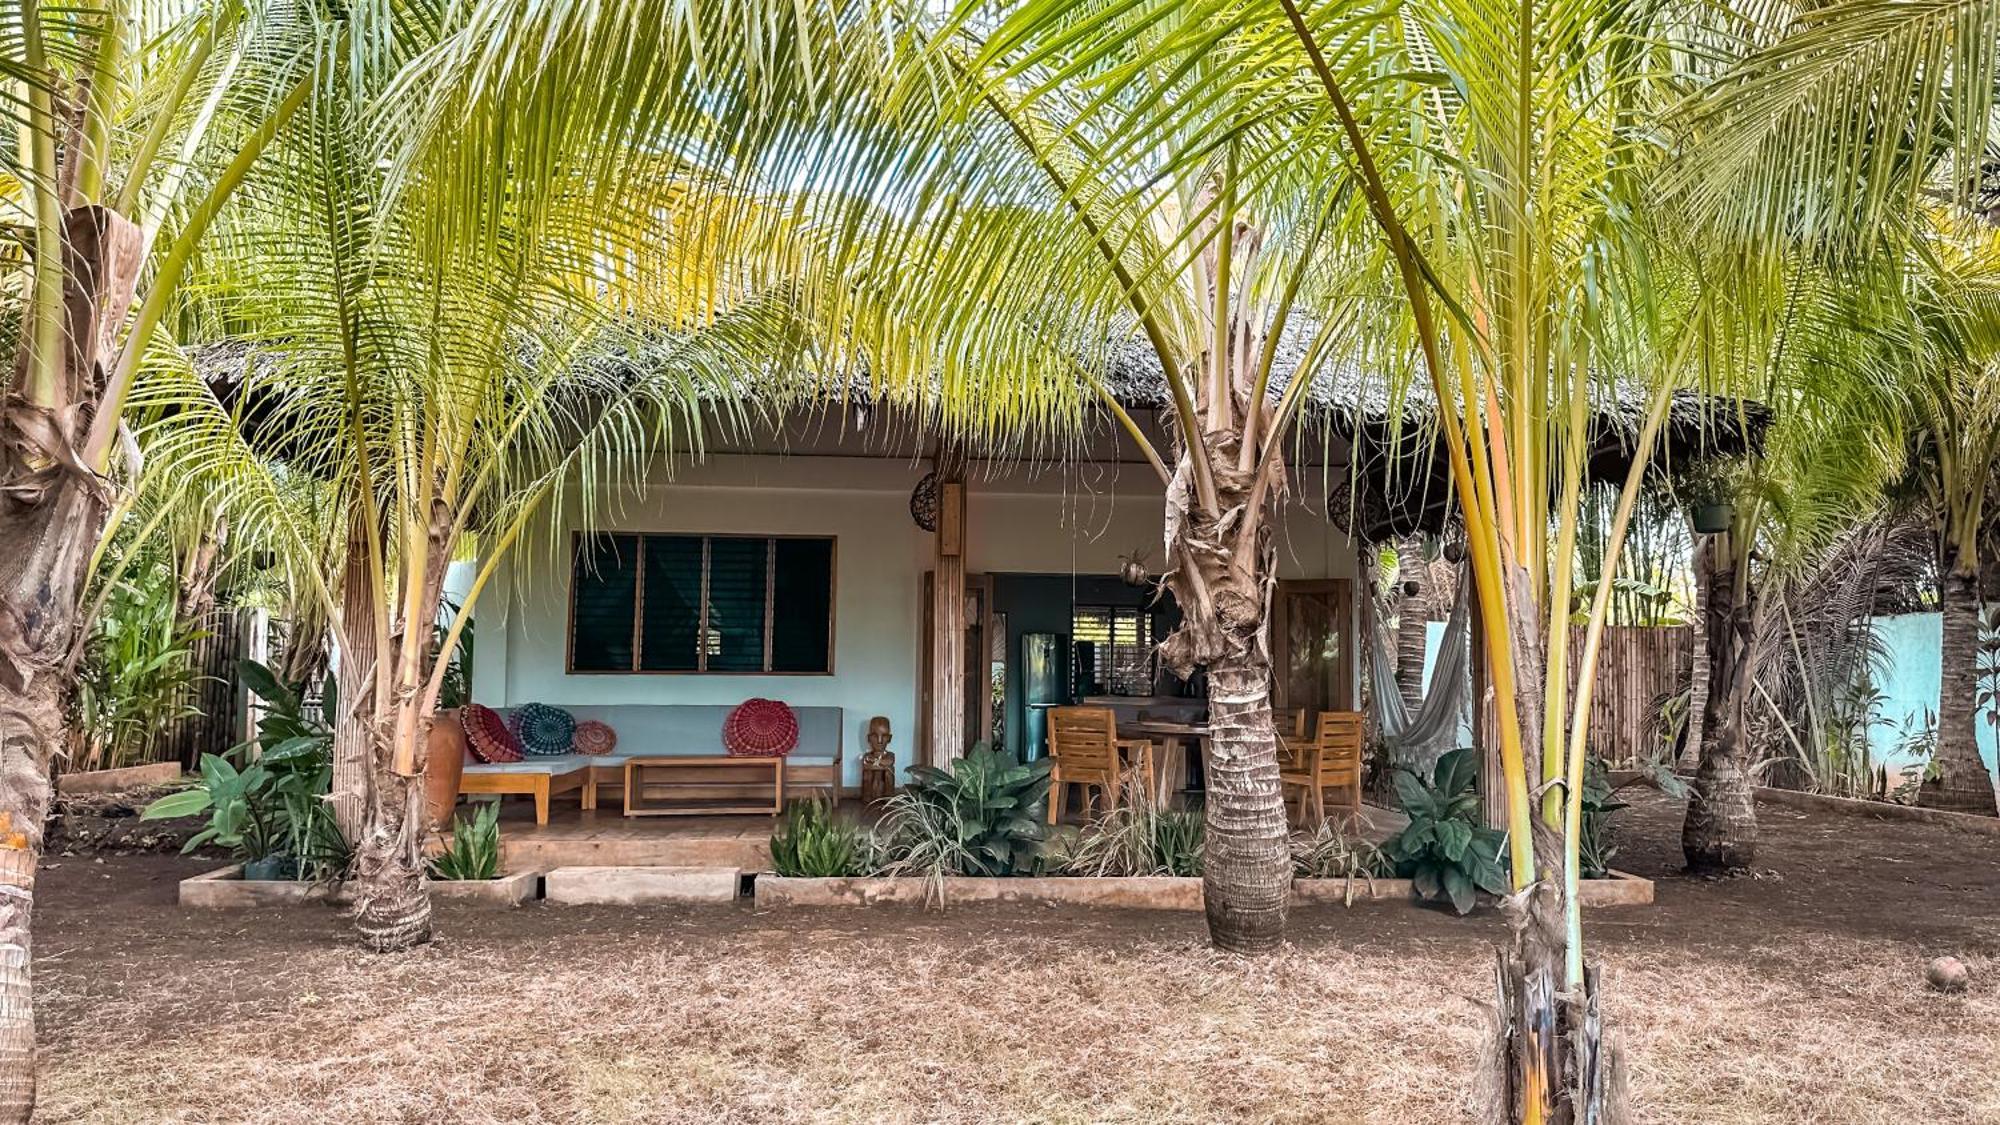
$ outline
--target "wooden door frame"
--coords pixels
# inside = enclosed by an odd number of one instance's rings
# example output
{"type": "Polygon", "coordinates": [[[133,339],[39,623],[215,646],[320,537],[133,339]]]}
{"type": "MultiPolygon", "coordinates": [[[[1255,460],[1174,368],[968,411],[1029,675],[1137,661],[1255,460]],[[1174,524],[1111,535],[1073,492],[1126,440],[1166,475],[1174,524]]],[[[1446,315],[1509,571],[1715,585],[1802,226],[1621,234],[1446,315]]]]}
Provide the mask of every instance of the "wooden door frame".
{"type": "Polygon", "coordinates": [[[1337,710],[1355,710],[1358,635],[1355,628],[1354,580],[1345,578],[1328,579],[1279,579],[1273,600],[1272,631],[1273,708],[1281,711],[1293,706],[1287,696],[1291,660],[1288,603],[1290,595],[1335,594],[1335,623],[1343,642],[1339,650],[1334,705],[1337,710]]]}

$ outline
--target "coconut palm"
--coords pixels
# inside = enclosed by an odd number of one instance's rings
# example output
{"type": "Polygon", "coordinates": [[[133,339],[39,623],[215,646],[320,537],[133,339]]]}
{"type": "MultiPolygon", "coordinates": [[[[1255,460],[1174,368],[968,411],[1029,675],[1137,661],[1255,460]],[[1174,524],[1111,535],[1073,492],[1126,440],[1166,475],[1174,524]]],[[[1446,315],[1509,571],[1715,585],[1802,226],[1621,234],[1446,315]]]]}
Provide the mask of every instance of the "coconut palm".
{"type": "MultiPolygon", "coordinates": [[[[333,616],[342,659],[334,805],[355,852],[356,928],[366,947],[391,952],[429,939],[431,914],[423,879],[422,772],[429,725],[466,615],[459,613],[441,647],[434,642],[446,565],[477,536],[483,561],[466,601],[470,606],[528,523],[578,485],[586,509],[717,416],[727,419],[731,394],[747,385],[772,402],[785,384],[785,307],[758,299],[765,285],[741,260],[733,264],[741,298],[723,306],[711,286],[685,284],[699,251],[671,223],[697,174],[679,157],[660,155],[627,166],[618,192],[599,191],[583,169],[483,196],[468,190],[486,183],[458,174],[464,151],[442,144],[424,152],[393,186],[364,116],[394,76],[341,66],[328,79],[337,94],[312,101],[251,176],[241,202],[211,234],[189,289],[188,317],[221,325],[249,356],[231,390],[248,433],[219,432],[224,447],[251,445],[257,474],[311,481],[316,517],[345,547],[329,554],[322,535],[300,535],[301,567],[324,566],[319,585],[339,598],[333,616]]],[[[157,404],[213,414],[223,409],[210,386],[169,368],[147,392],[157,404]]],[[[176,452],[199,463],[216,455],[199,442],[183,442],[176,452]]]]}
{"type": "MultiPolygon", "coordinates": [[[[1889,298],[1923,308],[1923,282],[1894,280],[1931,267],[1920,259],[1932,222],[1923,212],[1939,202],[1959,216],[1992,218],[1995,206],[1990,153],[2000,53],[2000,5],[1984,0],[1918,5],[1852,0],[1846,3],[1766,9],[1743,22],[1751,52],[1686,106],[1682,122],[1698,141],[1667,186],[1703,226],[1741,245],[1786,245],[1832,260],[1875,259],[1889,298]]],[[[1993,782],[1978,758],[1972,732],[1977,713],[1976,528],[1994,458],[1985,381],[1949,382],[1981,365],[1978,357],[1951,357],[1911,339],[1903,350],[1915,381],[1903,396],[1922,439],[1945,545],[1946,661],[1940,710],[1939,780],[1925,799],[1969,811],[1994,813],[1993,782]]],[[[1952,335],[1969,326],[1950,311],[1905,316],[1905,327],[1928,323],[1952,335]]]]}
{"type": "Polygon", "coordinates": [[[1752,711],[1769,705],[1769,684],[1758,682],[1777,632],[1767,614],[1813,572],[1853,524],[1856,513],[1870,511],[1900,463],[1900,431],[1880,389],[1854,355],[1869,339],[1853,330],[1852,278],[1834,278],[1810,266],[1777,271],[1770,279],[1772,300],[1761,300],[1747,283],[1728,347],[1746,351],[1745,366],[1756,369],[1755,398],[1776,417],[1767,441],[1725,472],[1731,517],[1725,531],[1699,537],[1697,574],[1701,577],[1706,662],[1696,670],[1706,681],[1703,713],[1689,719],[1701,725],[1699,753],[1683,828],[1683,850],[1691,870],[1726,871],[1749,867],[1756,850],[1754,769],[1760,748],[1752,740],[1752,711]]]}
{"type": "Polygon", "coordinates": [[[32,0],[0,3],[0,67],[8,116],[22,126],[0,150],[0,204],[24,254],[9,254],[5,290],[14,360],[0,420],[0,541],[31,546],[0,554],[0,732],[9,762],[0,802],[0,876],[15,889],[0,920],[0,989],[17,1000],[0,1013],[0,1120],[25,1120],[33,1103],[33,1024],[28,972],[34,877],[47,801],[49,760],[61,748],[71,653],[86,633],[79,618],[85,571],[97,549],[118,480],[131,480],[121,441],[127,395],[196,248],[244,176],[310,95],[319,65],[335,48],[366,58],[378,44],[337,15],[287,3],[179,3],[49,7],[32,0]]]}

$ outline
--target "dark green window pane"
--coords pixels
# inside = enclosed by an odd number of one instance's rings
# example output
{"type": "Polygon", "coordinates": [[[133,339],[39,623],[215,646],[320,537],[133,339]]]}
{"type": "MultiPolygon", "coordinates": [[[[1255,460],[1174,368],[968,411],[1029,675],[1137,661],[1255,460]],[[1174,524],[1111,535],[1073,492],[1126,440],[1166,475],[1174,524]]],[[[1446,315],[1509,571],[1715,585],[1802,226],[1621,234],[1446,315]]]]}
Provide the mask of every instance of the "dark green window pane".
{"type": "Polygon", "coordinates": [[[572,667],[579,672],[631,671],[634,666],[633,635],[639,568],[637,535],[599,535],[579,537],[573,562],[572,667]]]}
{"type": "Polygon", "coordinates": [[[641,625],[642,640],[640,666],[645,671],[688,671],[697,670],[703,552],[701,536],[647,536],[645,559],[645,579],[641,625]]]}
{"type": "Polygon", "coordinates": [[[765,669],[764,637],[769,539],[719,538],[709,539],[708,633],[706,639],[706,670],[713,672],[759,672],[765,669]]]}
{"type": "Polygon", "coordinates": [[[833,579],[833,539],[776,539],[774,559],[771,671],[823,673],[831,671],[831,631],[833,579]]]}

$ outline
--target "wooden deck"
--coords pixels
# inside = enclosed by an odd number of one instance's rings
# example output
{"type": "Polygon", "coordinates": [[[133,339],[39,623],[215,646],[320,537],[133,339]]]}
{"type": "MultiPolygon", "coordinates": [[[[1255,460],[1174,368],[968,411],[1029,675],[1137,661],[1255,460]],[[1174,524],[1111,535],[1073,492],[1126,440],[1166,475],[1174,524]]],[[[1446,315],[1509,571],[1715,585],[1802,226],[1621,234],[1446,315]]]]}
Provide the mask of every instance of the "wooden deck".
{"type": "Polygon", "coordinates": [[[667,818],[626,818],[617,807],[582,812],[573,803],[557,802],[546,825],[535,825],[532,802],[513,800],[503,802],[500,821],[503,863],[508,869],[531,868],[546,870],[563,866],[719,866],[754,871],[769,868],[768,839],[776,823],[775,817],[755,815],[690,816],[667,818]]]}

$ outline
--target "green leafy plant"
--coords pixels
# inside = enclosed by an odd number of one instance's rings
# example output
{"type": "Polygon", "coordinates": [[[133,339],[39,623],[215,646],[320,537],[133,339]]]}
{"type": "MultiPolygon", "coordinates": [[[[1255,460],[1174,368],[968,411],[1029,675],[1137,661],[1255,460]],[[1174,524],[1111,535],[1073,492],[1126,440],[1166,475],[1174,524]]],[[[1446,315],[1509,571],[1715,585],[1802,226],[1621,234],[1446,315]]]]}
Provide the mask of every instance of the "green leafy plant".
{"type": "Polygon", "coordinates": [[[340,878],[349,866],[350,850],[333,819],[327,798],[331,785],[332,718],[338,707],[330,688],[316,711],[304,707],[299,690],[283,683],[266,665],[245,659],[240,666],[241,679],[266,705],[255,740],[231,751],[243,764],[215,754],[205,755],[197,785],[153,801],[142,814],[146,820],[208,814],[211,822],[187,842],[185,853],[209,845],[225,848],[247,863],[283,856],[294,860],[297,877],[314,882],[340,878]]]}
{"type": "Polygon", "coordinates": [[[1320,824],[1314,833],[1295,833],[1290,840],[1295,877],[1318,879],[1368,879],[1391,876],[1395,865],[1375,844],[1363,838],[1348,835],[1337,821],[1329,820],[1320,824]]]}
{"type": "Polygon", "coordinates": [[[1382,851],[1393,862],[1397,876],[1411,879],[1417,895],[1427,901],[1448,899],[1458,914],[1468,913],[1476,905],[1478,891],[1499,895],[1508,892],[1508,871],[1501,858],[1506,834],[1483,824],[1476,786],[1480,755],[1476,748],[1460,748],[1440,756],[1429,781],[1413,771],[1403,770],[1394,777],[1397,796],[1410,824],[1384,844],[1382,851]]]}
{"type": "Polygon", "coordinates": [[[224,848],[247,863],[262,860],[280,852],[285,836],[272,816],[272,774],[258,763],[240,769],[221,755],[207,754],[203,758],[197,785],[158,798],[144,809],[140,819],[149,820],[209,814],[209,824],[185,842],[183,855],[209,845],[224,848]]]}
{"type": "Polygon", "coordinates": [[[500,834],[498,821],[499,805],[498,800],[484,802],[468,822],[463,815],[455,817],[450,838],[443,850],[429,861],[429,878],[448,881],[491,880],[497,878],[500,870],[500,834]]]}
{"type": "Polygon", "coordinates": [[[1040,859],[1046,836],[1044,821],[1051,764],[1046,758],[1023,765],[1006,751],[981,742],[945,769],[913,765],[906,789],[890,798],[877,831],[889,859],[884,870],[930,878],[941,893],[941,879],[948,875],[1003,876],[1032,871],[1040,859]]]}
{"type": "Polygon", "coordinates": [[[118,578],[103,595],[102,606],[78,669],[72,716],[83,743],[76,766],[83,769],[112,768],[154,761],[159,753],[161,740],[174,729],[175,721],[195,713],[192,689],[200,678],[193,665],[193,645],[206,634],[188,627],[180,620],[175,595],[178,589],[169,566],[149,562],[136,576],[118,578]]]}
{"type": "Polygon", "coordinates": [[[773,868],[779,876],[824,878],[857,876],[869,873],[873,866],[873,849],[870,834],[857,824],[838,816],[825,800],[792,801],[770,840],[773,868]]]}
{"type": "Polygon", "coordinates": [[[1582,799],[1582,817],[1579,853],[1580,875],[1588,879],[1610,878],[1610,865],[1618,850],[1609,817],[1629,805],[1616,799],[1616,791],[1609,781],[1608,770],[1601,760],[1592,757],[1588,763],[1582,799]]]}
{"type": "Polygon", "coordinates": [[[1062,845],[1055,867],[1067,874],[1102,877],[1159,876],[1200,877],[1205,841],[1205,818],[1201,810],[1160,809],[1136,786],[1124,804],[1085,826],[1062,845]]]}

